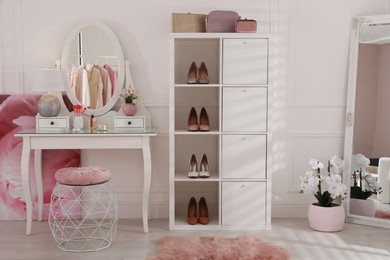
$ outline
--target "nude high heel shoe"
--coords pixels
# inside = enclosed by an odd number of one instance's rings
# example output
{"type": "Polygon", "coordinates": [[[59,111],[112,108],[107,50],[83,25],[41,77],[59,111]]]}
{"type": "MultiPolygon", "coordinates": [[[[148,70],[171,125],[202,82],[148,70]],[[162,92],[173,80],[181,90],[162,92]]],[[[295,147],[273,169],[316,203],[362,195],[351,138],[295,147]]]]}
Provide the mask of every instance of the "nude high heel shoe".
{"type": "Polygon", "coordinates": [[[195,62],[192,62],[188,73],[187,79],[187,83],[190,84],[195,84],[197,83],[198,73],[198,69],[195,62]]]}
{"type": "Polygon", "coordinates": [[[198,178],[199,176],[198,165],[196,157],[193,153],[192,155],[189,164],[188,174],[188,178],[198,178]]]}
{"type": "Polygon", "coordinates": [[[206,154],[203,154],[200,164],[199,177],[202,178],[209,178],[210,176],[208,160],[206,154]]]}
{"type": "Polygon", "coordinates": [[[209,223],[209,216],[208,209],[206,201],[204,197],[200,197],[202,198],[199,201],[199,213],[198,222],[201,224],[205,225],[209,223]]]}
{"type": "Polygon", "coordinates": [[[201,64],[198,71],[198,83],[201,84],[208,84],[209,82],[208,71],[204,62],[201,62],[201,64]]]}
{"type": "Polygon", "coordinates": [[[209,120],[207,113],[204,107],[202,107],[199,120],[199,130],[202,131],[210,131],[210,127],[209,120]]]}
{"type": "Polygon", "coordinates": [[[198,118],[197,113],[194,107],[192,107],[190,113],[188,121],[188,128],[187,126],[188,131],[198,131],[199,127],[198,118]]]}
{"type": "Polygon", "coordinates": [[[190,202],[189,200],[188,208],[187,223],[191,225],[196,225],[194,224],[198,223],[198,216],[197,207],[197,203],[194,197],[191,197],[190,202]]]}

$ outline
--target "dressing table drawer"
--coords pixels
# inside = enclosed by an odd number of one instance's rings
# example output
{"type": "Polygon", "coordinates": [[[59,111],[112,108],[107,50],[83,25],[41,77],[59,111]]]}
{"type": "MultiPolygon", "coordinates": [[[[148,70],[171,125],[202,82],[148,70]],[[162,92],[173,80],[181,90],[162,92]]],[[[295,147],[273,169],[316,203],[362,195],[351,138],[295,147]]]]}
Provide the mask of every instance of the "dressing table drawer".
{"type": "Polygon", "coordinates": [[[62,117],[45,117],[37,116],[36,119],[36,130],[38,131],[59,132],[70,129],[69,128],[69,117],[66,116],[62,117]]]}
{"type": "Polygon", "coordinates": [[[145,117],[143,116],[116,116],[114,119],[114,126],[116,130],[129,130],[133,129],[135,130],[140,129],[144,129],[145,127],[145,117]]]}

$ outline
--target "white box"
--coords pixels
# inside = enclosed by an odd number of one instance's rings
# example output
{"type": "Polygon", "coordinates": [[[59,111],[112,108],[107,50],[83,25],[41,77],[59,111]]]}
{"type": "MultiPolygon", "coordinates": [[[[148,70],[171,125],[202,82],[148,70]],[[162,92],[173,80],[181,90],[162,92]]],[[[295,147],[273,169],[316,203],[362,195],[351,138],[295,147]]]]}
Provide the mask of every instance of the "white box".
{"type": "Polygon", "coordinates": [[[223,84],[228,84],[230,85],[235,84],[264,85],[268,84],[268,39],[223,39],[223,84]]]}
{"type": "Polygon", "coordinates": [[[266,195],[266,182],[230,182],[222,181],[222,203],[221,207],[222,221],[222,225],[231,226],[264,226],[266,223],[266,210],[267,206],[266,195]]]}

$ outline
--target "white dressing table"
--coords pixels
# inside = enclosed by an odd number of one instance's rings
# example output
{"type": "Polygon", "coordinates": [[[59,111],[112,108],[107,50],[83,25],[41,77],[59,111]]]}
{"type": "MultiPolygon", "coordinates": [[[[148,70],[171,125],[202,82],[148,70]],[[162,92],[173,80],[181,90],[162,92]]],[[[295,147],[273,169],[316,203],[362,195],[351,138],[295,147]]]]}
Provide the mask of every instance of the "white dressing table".
{"type": "Polygon", "coordinates": [[[42,172],[41,157],[43,149],[141,149],[143,154],[144,178],[142,206],[143,228],[145,233],[148,233],[148,207],[151,179],[151,164],[150,137],[155,136],[157,132],[155,128],[147,128],[140,130],[117,131],[110,129],[104,132],[92,131],[78,132],[74,133],[70,131],[60,132],[39,132],[35,129],[23,130],[14,135],[23,138],[23,145],[21,163],[21,175],[23,191],[26,204],[27,223],[26,230],[26,235],[31,235],[32,217],[32,200],[30,184],[30,176],[29,167],[31,150],[35,150],[35,168],[38,198],[38,221],[42,221],[43,201],[42,172]]]}

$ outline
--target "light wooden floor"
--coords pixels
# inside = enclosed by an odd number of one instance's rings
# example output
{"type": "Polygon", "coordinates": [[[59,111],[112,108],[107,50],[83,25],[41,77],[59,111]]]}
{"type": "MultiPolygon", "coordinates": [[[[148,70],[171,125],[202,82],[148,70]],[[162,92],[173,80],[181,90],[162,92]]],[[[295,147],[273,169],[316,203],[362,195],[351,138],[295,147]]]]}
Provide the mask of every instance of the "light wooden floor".
{"type": "Polygon", "coordinates": [[[283,246],[292,252],[294,260],[323,260],[327,259],[336,260],[353,259],[390,260],[390,230],[383,229],[353,224],[345,224],[344,231],[333,233],[316,232],[310,229],[306,219],[273,219],[271,231],[244,232],[232,231],[203,231],[199,232],[179,231],[168,231],[168,219],[151,219],[149,226],[150,232],[146,234],[142,233],[142,220],[120,220],[117,232],[117,238],[110,247],[99,252],[87,253],[75,253],[65,252],[57,248],[56,244],[52,236],[47,222],[33,222],[32,233],[29,237],[25,235],[25,221],[0,221],[0,260],[22,259],[57,260],[70,259],[83,260],[87,259],[96,260],[119,260],[144,259],[156,253],[156,241],[162,236],[168,235],[181,236],[211,236],[215,235],[233,237],[244,234],[257,236],[266,241],[283,246]]]}

